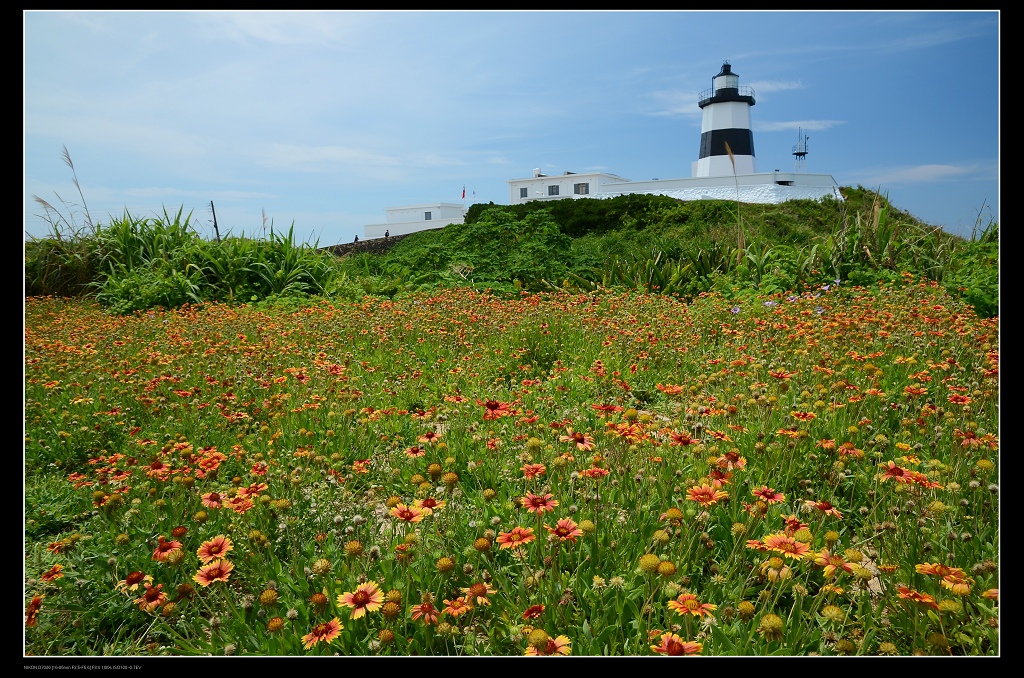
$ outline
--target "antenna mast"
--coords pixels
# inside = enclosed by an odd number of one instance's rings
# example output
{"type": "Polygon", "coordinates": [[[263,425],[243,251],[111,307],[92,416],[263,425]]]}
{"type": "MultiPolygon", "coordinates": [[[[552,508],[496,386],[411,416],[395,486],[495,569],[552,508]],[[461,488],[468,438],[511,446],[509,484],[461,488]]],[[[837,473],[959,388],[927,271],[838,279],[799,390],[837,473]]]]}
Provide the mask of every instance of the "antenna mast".
{"type": "Polygon", "coordinates": [[[805,171],[806,157],[808,150],[807,142],[809,136],[802,133],[802,129],[798,127],[798,142],[793,148],[793,154],[795,158],[795,172],[799,173],[805,171]]]}

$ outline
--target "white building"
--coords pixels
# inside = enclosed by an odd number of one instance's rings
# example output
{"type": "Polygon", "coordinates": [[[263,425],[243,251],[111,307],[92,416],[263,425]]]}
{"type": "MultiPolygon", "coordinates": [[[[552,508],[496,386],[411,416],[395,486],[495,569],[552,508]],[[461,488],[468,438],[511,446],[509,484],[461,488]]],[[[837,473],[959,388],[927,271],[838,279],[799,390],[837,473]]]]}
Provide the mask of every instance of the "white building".
{"type": "Polygon", "coordinates": [[[509,181],[510,189],[510,205],[536,200],[559,199],[570,197],[592,197],[603,192],[605,187],[612,184],[620,184],[628,180],[613,174],[603,173],[576,173],[567,171],[561,175],[549,177],[535,168],[533,172],[533,177],[528,179],[514,179],[509,181]]]}
{"type": "MultiPolygon", "coordinates": [[[[546,176],[535,168],[532,178],[510,180],[510,204],[581,197],[606,198],[633,193],[663,195],[682,200],[723,199],[751,203],[774,204],[793,199],[820,199],[830,197],[842,200],[837,183],[831,175],[778,171],[757,173],[751,124],[751,109],[755,104],[754,91],[748,87],[740,87],[738,78],[726,61],[719,74],[712,78],[712,87],[700,94],[698,104],[703,112],[699,158],[691,163],[691,177],[663,180],[633,181],[605,173],[577,174],[570,172],[555,176],[546,176]]],[[[795,153],[799,167],[807,148],[801,143],[795,153]]]]}
{"type": "Polygon", "coordinates": [[[424,204],[385,208],[386,222],[379,224],[372,224],[364,226],[364,237],[368,239],[402,235],[424,230],[443,228],[447,225],[464,223],[466,209],[461,204],[436,202],[424,204]]]}
{"type": "Polygon", "coordinates": [[[842,201],[838,186],[831,175],[773,171],[767,173],[641,181],[632,181],[606,174],[574,174],[570,172],[550,177],[541,174],[533,178],[510,180],[510,204],[519,204],[536,200],[555,200],[569,198],[609,198],[632,193],[664,195],[681,200],[715,199],[734,200],[746,203],[773,204],[795,199],[821,199],[828,196],[842,201]],[[576,185],[590,183],[590,194],[573,192],[576,185]]]}
{"type": "MultiPolygon", "coordinates": [[[[828,174],[808,174],[801,171],[806,153],[805,137],[794,148],[797,172],[757,172],[750,110],[755,104],[754,89],[740,86],[738,76],[725,61],[720,72],[712,78],[712,87],[699,95],[698,104],[703,111],[699,157],[690,164],[691,177],[648,181],[634,181],[609,173],[577,173],[566,171],[560,175],[549,176],[534,168],[532,177],[509,180],[509,204],[579,198],[608,198],[629,194],[663,195],[685,201],[704,199],[735,200],[746,203],[774,204],[796,199],[842,198],[834,178],[828,174]]],[[[454,202],[386,208],[387,223],[365,226],[366,238],[384,237],[385,232],[396,235],[464,223],[465,209],[454,202]]]]}

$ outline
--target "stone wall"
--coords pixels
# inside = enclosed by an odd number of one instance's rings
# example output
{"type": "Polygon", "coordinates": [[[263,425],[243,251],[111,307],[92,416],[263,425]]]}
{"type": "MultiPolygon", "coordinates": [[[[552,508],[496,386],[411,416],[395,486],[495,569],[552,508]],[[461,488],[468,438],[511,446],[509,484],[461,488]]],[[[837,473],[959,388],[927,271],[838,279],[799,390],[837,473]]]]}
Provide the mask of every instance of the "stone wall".
{"type": "Polygon", "coordinates": [[[404,235],[392,236],[385,238],[379,238],[364,240],[357,242],[338,244],[331,246],[321,247],[320,251],[329,252],[339,257],[358,252],[367,252],[375,254],[382,254],[386,252],[398,242],[412,234],[406,234],[404,235]]]}

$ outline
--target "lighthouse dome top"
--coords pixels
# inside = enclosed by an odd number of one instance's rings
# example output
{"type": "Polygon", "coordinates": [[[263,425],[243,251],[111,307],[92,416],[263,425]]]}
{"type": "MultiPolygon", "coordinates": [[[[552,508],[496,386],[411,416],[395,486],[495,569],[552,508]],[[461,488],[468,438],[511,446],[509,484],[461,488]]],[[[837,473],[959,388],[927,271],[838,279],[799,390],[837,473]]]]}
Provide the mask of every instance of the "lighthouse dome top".
{"type": "Polygon", "coordinates": [[[732,102],[741,102],[751,106],[755,105],[754,90],[750,87],[740,87],[738,75],[733,72],[729,61],[724,61],[720,72],[712,78],[712,87],[700,93],[698,102],[698,106],[703,109],[710,104],[732,102]]]}

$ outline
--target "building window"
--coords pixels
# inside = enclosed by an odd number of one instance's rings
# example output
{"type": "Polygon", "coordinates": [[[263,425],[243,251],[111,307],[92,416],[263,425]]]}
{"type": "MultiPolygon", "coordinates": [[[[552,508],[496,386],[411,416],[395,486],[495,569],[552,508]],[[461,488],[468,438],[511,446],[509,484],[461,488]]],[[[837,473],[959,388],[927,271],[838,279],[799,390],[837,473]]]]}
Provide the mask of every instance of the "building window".
{"type": "Polygon", "coordinates": [[[589,183],[575,183],[574,186],[574,194],[580,195],[584,195],[589,194],[589,183]]]}
{"type": "Polygon", "coordinates": [[[555,196],[559,195],[559,185],[552,185],[548,187],[548,196],[555,196]]]}
{"type": "Polygon", "coordinates": [[[528,188],[520,188],[519,191],[519,196],[522,200],[528,197],[528,188]]]}
{"type": "Polygon", "coordinates": [[[432,218],[432,213],[429,211],[428,211],[423,214],[425,214],[424,219],[427,220],[431,220],[432,218]]]}

